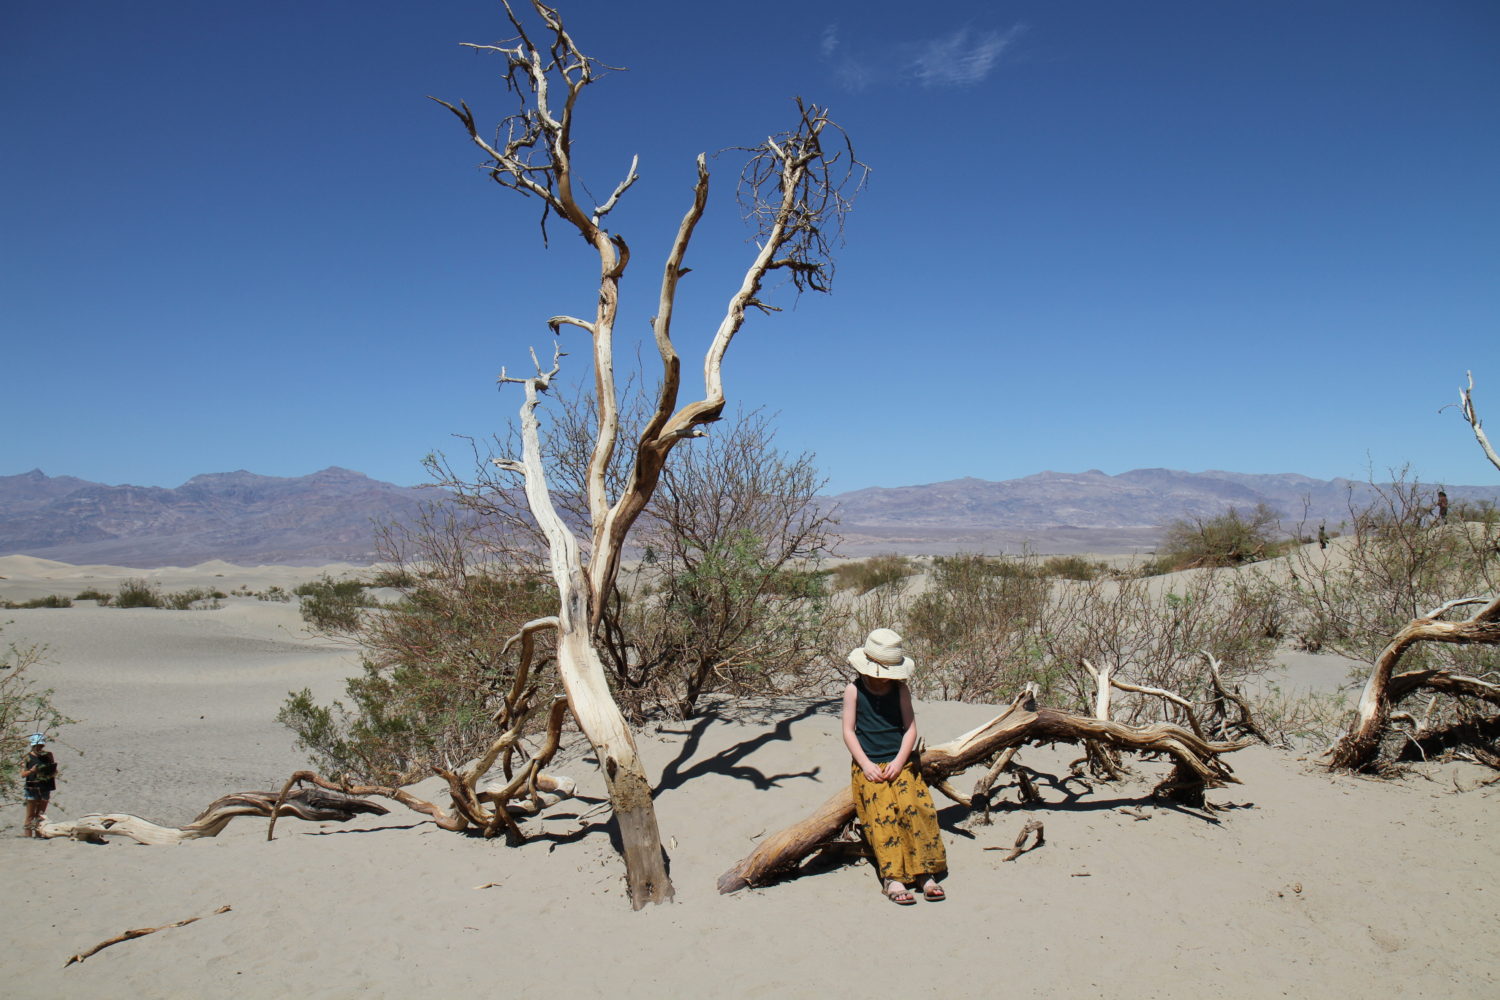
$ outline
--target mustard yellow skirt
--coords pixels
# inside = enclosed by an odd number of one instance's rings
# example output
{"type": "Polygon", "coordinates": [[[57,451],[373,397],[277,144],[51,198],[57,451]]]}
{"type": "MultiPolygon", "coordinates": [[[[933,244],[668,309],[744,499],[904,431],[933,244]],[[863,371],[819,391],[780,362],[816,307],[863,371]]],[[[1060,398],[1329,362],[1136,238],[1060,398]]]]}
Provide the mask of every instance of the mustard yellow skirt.
{"type": "Polygon", "coordinates": [[[946,854],[934,805],[928,786],[913,762],[909,761],[894,780],[886,782],[871,782],[859,766],[851,761],[851,785],[856,811],[882,881],[895,879],[908,884],[921,874],[937,874],[947,871],[946,854]]]}

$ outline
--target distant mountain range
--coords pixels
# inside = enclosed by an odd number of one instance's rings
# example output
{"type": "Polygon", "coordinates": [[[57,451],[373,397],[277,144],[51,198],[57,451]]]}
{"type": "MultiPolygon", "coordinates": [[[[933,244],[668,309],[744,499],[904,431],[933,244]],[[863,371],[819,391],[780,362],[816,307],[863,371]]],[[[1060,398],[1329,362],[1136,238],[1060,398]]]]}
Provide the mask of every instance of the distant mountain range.
{"type": "Polygon", "coordinates": [[[39,470],[0,478],[0,555],[27,554],[76,564],[93,563],[146,567],[195,564],[215,558],[246,565],[271,564],[312,565],[338,561],[369,562],[376,558],[372,519],[401,521],[411,518],[434,493],[377,481],[353,471],[333,467],[295,479],[265,476],[243,471],[196,476],[175,489],[94,483],[71,477],[48,477],[39,470]]]}
{"type": "MultiPolygon", "coordinates": [[[[909,553],[967,551],[1018,552],[1028,547],[1039,552],[1115,552],[1153,548],[1164,524],[1172,520],[1215,517],[1233,507],[1246,512],[1263,502],[1277,512],[1287,530],[1326,523],[1333,530],[1374,497],[1370,484],[1342,479],[1324,481],[1297,474],[1248,474],[1219,471],[1192,473],[1163,469],[1138,469],[1111,476],[1095,469],[1080,473],[1043,472],[1032,476],[997,482],[968,478],[920,486],[864,489],[830,498],[839,505],[845,554],[858,555],[884,550],[909,553]]],[[[1445,486],[1451,500],[1500,500],[1500,486],[1445,486]]]]}
{"type": "MultiPolygon", "coordinates": [[[[442,498],[440,492],[395,486],[338,467],[295,478],[262,476],[243,471],[196,476],[176,489],[100,484],[66,476],[50,477],[38,470],[0,478],[0,555],[26,554],[73,563],[100,563],[145,567],[189,565],[215,558],[242,564],[313,565],[337,561],[364,563],[377,559],[373,522],[411,520],[422,502],[442,498]]],[[[967,478],[928,485],[865,489],[825,498],[840,516],[841,554],[856,556],[877,552],[936,553],[959,551],[1118,552],[1153,548],[1163,524],[1176,518],[1215,517],[1232,507],[1247,510],[1262,502],[1276,510],[1287,528],[1326,522],[1332,531],[1370,498],[1370,485],[1341,479],[1325,481],[1294,474],[1267,475],[1140,469],[1111,476],[1096,470],[1073,474],[1050,472],[999,482],[967,478]]],[[[1448,486],[1450,499],[1500,501],[1500,486],[1448,486]]]]}

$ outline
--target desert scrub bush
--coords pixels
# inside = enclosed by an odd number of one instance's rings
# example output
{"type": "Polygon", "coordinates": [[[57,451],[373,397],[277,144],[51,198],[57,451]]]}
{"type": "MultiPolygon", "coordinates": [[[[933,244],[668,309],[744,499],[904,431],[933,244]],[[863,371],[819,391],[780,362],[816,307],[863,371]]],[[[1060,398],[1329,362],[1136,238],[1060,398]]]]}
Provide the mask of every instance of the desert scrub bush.
{"type": "Polygon", "coordinates": [[[373,588],[382,588],[403,589],[413,586],[418,579],[410,570],[400,567],[381,567],[372,574],[369,586],[373,588]]]}
{"type": "Polygon", "coordinates": [[[1276,512],[1262,502],[1246,515],[1232,507],[1223,515],[1209,519],[1175,520],[1164,526],[1163,536],[1157,550],[1157,563],[1171,571],[1194,568],[1235,566],[1268,558],[1278,543],[1278,520],[1276,512]]]}
{"type": "Polygon", "coordinates": [[[366,584],[356,579],[337,580],[325,574],[313,581],[297,585],[291,593],[301,598],[300,614],[304,622],[321,632],[350,631],[357,629],[359,619],[364,609],[376,606],[376,602],[366,594],[366,584]]]}
{"type": "MultiPolygon", "coordinates": [[[[1372,498],[1366,506],[1351,510],[1351,528],[1335,550],[1303,549],[1291,556],[1292,576],[1287,590],[1297,642],[1311,650],[1327,650],[1364,663],[1372,663],[1393,636],[1412,620],[1454,598],[1494,594],[1500,586],[1500,521],[1489,518],[1472,521],[1434,518],[1430,490],[1401,470],[1389,484],[1371,484],[1372,498]]],[[[1495,651],[1481,647],[1445,647],[1440,644],[1418,644],[1405,654],[1401,667],[1406,670],[1443,665],[1490,670],[1495,662],[1495,651]]]]}
{"type": "Polygon", "coordinates": [[[913,599],[904,617],[907,637],[924,666],[918,677],[917,692],[965,701],[996,701],[1016,692],[1028,681],[1037,681],[1045,699],[1053,686],[1048,664],[1042,662],[1036,642],[1037,629],[1047,607],[1051,583],[1038,571],[1034,559],[996,560],[975,553],[933,558],[929,588],[913,599]]]}
{"type": "Polygon", "coordinates": [[[1102,575],[1109,575],[1110,569],[1107,564],[1097,561],[1090,561],[1078,556],[1055,556],[1045,559],[1040,565],[1040,571],[1043,575],[1056,578],[1080,581],[1092,580],[1102,575]]]}
{"type": "Polygon", "coordinates": [[[1354,715],[1354,706],[1346,692],[1287,692],[1275,683],[1266,686],[1265,690],[1251,697],[1257,723],[1271,742],[1292,749],[1322,749],[1332,744],[1347,728],[1354,715]]]}
{"type": "Polygon", "coordinates": [[[913,576],[918,572],[918,568],[910,558],[896,554],[876,555],[863,560],[847,562],[834,567],[832,571],[832,584],[835,590],[851,590],[858,596],[877,588],[913,576]]]}
{"type": "Polygon", "coordinates": [[[6,601],[2,606],[9,609],[68,608],[72,606],[72,599],[63,596],[53,594],[17,602],[6,601]]]}
{"type": "Polygon", "coordinates": [[[190,588],[184,591],[170,592],[162,596],[160,606],[172,610],[217,610],[223,607],[219,602],[228,595],[220,591],[203,588],[190,588]],[[200,602],[209,602],[199,607],[200,602]]]}
{"type": "Polygon", "coordinates": [[[833,657],[843,628],[844,604],[830,600],[820,555],[832,546],[830,517],[815,501],[823,482],[809,455],[789,456],[777,450],[768,420],[761,414],[737,415],[724,431],[672,453],[638,536],[656,558],[649,568],[651,593],[623,591],[605,631],[606,662],[613,668],[618,702],[635,719],[656,708],[684,718],[693,714],[702,695],[712,692],[740,696],[809,693],[815,685],[809,666],[833,657]]]}
{"type": "Polygon", "coordinates": [[[293,595],[278,585],[273,585],[262,591],[258,591],[253,594],[257,600],[269,602],[289,603],[293,595]]]}
{"type": "Polygon", "coordinates": [[[37,687],[30,672],[44,660],[45,647],[4,641],[4,645],[0,652],[0,802],[12,802],[19,798],[21,791],[20,769],[30,734],[39,731],[51,734],[57,727],[75,722],[62,714],[52,702],[54,691],[37,687]]]}
{"type": "Polygon", "coordinates": [[[97,590],[96,588],[91,587],[79,592],[73,600],[93,600],[101,607],[109,605],[114,600],[114,594],[97,590]]]}
{"type": "MultiPolygon", "coordinates": [[[[478,755],[497,735],[491,718],[503,705],[514,675],[514,658],[503,653],[507,641],[524,622],[556,612],[556,593],[546,575],[518,569],[497,559],[483,526],[460,522],[451,511],[428,506],[412,526],[383,526],[378,533],[383,552],[407,570],[412,581],[400,599],[370,613],[316,615],[307,622],[314,632],[361,648],[361,673],[345,682],[345,698],[325,705],[315,701],[309,690],[290,693],[277,717],[324,772],[353,775],[362,781],[402,784],[431,775],[433,766],[449,767],[478,755]]],[[[555,679],[543,669],[551,658],[549,634],[539,635],[534,703],[543,704],[555,693],[555,679]]],[[[312,584],[303,601],[338,593],[351,596],[353,588],[312,584]]]]}
{"type": "Polygon", "coordinates": [[[158,586],[143,578],[128,578],[122,581],[117,591],[114,603],[117,608],[137,608],[144,607],[159,608],[163,606],[163,600],[158,586]]]}

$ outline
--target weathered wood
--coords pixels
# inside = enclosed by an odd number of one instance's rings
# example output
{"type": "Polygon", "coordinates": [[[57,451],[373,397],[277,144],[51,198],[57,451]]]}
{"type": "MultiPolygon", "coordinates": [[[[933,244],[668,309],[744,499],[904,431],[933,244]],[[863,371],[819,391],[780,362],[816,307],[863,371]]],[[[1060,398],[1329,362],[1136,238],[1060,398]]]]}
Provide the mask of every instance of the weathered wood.
{"type": "MultiPolygon", "coordinates": [[[[120,934],[105,940],[82,952],[73,955],[65,963],[64,968],[83,961],[102,950],[115,944],[145,936],[164,930],[185,926],[202,919],[201,915],[156,927],[127,930],[120,934]]],[[[225,905],[206,915],[215,915],[231,911],[231,906],[225,905]]]]}
{"type": "Polygon", "coordinates": [[[382,805],[353,796],[307,787],[293,796],[283,798],[270,791],[245,792],[224,796],[214,801],[191,822],[181,827],[164,827],[129,814],[90,814],[65,823],[45,823],[39,828],[43,838],[69,838],[102,844],[107,837],[124,837],[149,846],[177,844],[190,840],[216,836],[237,816],[271,816],[273,811],[313,822],[344,822],[361,813],[384,815],[389,811],[382,805]]]}
{"type": "MultiPolygon", "coordinates": [[[[1035,839],[1031,846],[1031,851],[1044,845],[1044,827],[1041,821],[1036,819],[1031,819],[1026,822],[1014,842],[1013,846],[1005,857],[1000,860],[1004,862],[1011,862],[1027,851],[1026,842],[1029,835],[1035,832],[1035,839]]],[[[1004,850],[1004,846],[987,846],[982,850],[1004,850]]]]}
{"type": "Polygon", "coordinates": [[[1496,468],[1500,470],[1500,456],[1490,442],[1482,427],[1482,422],[1473,403],[1473,378],[1471,370],[1468,374],[1468,388],[1460,388],[1460,409],[1464,418],[1470,425],[1477,441],[1486,457],[1496,468]]]}
{"type": "MultiPolygon", "coordinates": [[[[1393,673],[1403,654],[1417,642],[1437,642],[1459,644],[1500,644],[1500,597],[1489,599],[1476,597],[1451,601],[1412,621],[1395,636],[1378,657],[1361,695],[1355,720],[1349,731],[1331,750],[1328,766],[1333,769],[1356,770],[1368,767],[1375,758],[1390,721],[1393,673]],[[1454,622],[1442,620],[1442,616],[1460,606],[1486,604],[1470,618],[1454,622]]],[[[1467,686],[1457,674],[1436,670],[1419,684],[1415,679],[1401,683],[1404,694],[1426,683],[1439,690],[1446,684],[1451,689],[1467,686]]]]}
{"type": "MultiPolygon", "coordinates": [[[[1157,752],[1171,755],[1179,771],[1200,787],[1216,787],[1239,781],[1217,757],[1250,746],[1252,741],[1209,742],[1178,726],[1165,723],[1132,726],[1036,706],[1028,695],[1022,695],[994,719],[947,743],[924,750],[918,766],[929,783],[941,782],[985,760],[997,752],[1032,742],[1065,742],[1078,744],[1088,740],[1131,752],[1157,752]]],[[[720,893],[729,893],[748,886],[766,884],[796,868],[816,846],[831,839],[854,813],[852,792],[846,787],[832,796],[810,816],[771,836],[717,880],[720,893]]]]}

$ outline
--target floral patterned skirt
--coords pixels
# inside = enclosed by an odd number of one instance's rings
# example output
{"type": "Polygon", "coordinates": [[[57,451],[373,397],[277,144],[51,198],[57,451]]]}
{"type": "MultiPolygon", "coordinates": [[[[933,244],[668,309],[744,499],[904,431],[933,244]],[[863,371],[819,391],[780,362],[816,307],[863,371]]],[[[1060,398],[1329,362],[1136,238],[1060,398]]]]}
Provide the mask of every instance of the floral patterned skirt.
{"type": "Polygon", "coordinates": [[[856,812],[871,850],[882,882],[893,879],[909,883],[921,874],[937,874],[947,871],[946,855],[934,805],[928,786],[913,762],[909,761],[896,778],[887,782],[871,782],[856,763],[851,762],[851,784],[856,812]]]}

